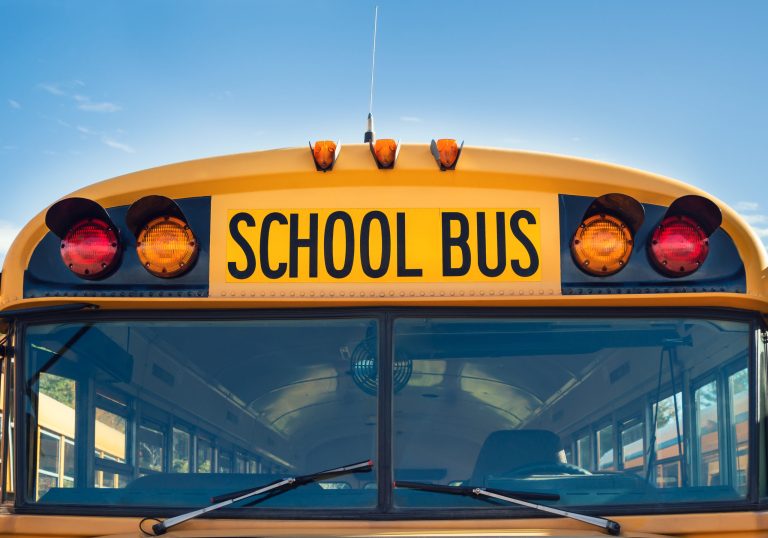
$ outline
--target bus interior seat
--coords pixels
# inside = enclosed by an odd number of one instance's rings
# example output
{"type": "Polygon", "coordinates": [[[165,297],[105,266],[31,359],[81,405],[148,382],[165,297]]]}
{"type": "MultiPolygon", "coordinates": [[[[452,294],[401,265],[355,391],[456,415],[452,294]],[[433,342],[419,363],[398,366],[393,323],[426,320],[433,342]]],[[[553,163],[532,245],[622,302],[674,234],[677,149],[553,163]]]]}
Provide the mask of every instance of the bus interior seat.
{"type": "Polygon", "coordinates": [[[501,430],[495,431],[488,435],[479,452],[469,484],[474,485],[485,485],[486,480],[489,475],[502,475],[507,472],[533,465],[542,464],[560,464],[565,462],[561,459],[561,452],[562,448],[559,436],[552,431],[536,429],[522,429],[518,430],[501,430]]]}

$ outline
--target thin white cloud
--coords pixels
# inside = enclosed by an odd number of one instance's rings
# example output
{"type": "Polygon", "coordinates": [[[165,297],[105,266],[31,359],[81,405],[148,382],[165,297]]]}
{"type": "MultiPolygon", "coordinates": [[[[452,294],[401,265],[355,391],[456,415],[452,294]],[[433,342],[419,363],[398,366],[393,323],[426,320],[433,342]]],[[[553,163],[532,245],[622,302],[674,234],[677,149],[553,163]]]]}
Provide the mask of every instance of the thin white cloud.
{"type": "Polygon", "coordinates": [[[87,127],[79,125],[75,127],[78,131],[86,135],[94,134],[93,133],[93,131],[87,127]]]}
{"type": "Polygon", "coordinates": [[[37,87],[53,95],[62,96],[66,95],[66,92],[57,84],[42,83],[37,85],[39,86],[37,87]]]}
{"type": "Polygon", "coordinates": [[[739,201],[734,206],[737,211],[756,211],[759,207],[758,203],[754,202],[744,201],[739,201]]]}
{"type": "Polygon", "coordinates": [[[768,215],[758,214],[748,214],[746,215],[741,215],[744,220],[751,225],[760,224],[764,224],[768,223],[768,215]]]}
{"type": "Polygon", "coordinates": [[[424,120],[420,117],[412,116],[402,116],[398,119],[403,122],[410,123],[422,123],[423,121],[424,120]]]}
{"type": "Polygon", "coordinates": [[[102,138],[102,142],[106,145],[112,148],[128,153],[135,153],[135,149],[128,145],[117,141],[109,137],[102,138]]]}
{"type": "Polygon", "coordinates": [[[74,81],[65,83],[43,83],[37,84],[39,88],[53,95],[67,97],[75,101],[79,110],[90,112],[110,113],[122,110],[122,107],[118,104],[106,101],[94,101],[87,95],[79,93],[75,93],[77,87],[84,87],[85,85],[81,80],[75,80],[74,81]]]}
{"type": "Polygon", "coordinates": [[[20,230],[18,226],[6,221],[0,221],[0,264],[2,264],[9,248],[20,230]]]}
{"type": "Polygon", "coordinates": [[[753,229],[757,235],[759,237],[765,240],[766,239],[768,238],[768,228],[764,228],[756,227],[752,226],[753,229]]]}
{"type": "Polygon", "coordinates": [[[103,102],[81,101],[77,106],[78,109],[85,111],[92,112],[111,113],[116,112],[122,110],[121,106],[114,103],[108,102],[103,102]]]}
{"type": "Polygon", "coordinates": [[[15,109],[19,109],[21,108],[21,104],[17,101],[13,99],[8,99],[8,103],[11,108],[15,109]]]}

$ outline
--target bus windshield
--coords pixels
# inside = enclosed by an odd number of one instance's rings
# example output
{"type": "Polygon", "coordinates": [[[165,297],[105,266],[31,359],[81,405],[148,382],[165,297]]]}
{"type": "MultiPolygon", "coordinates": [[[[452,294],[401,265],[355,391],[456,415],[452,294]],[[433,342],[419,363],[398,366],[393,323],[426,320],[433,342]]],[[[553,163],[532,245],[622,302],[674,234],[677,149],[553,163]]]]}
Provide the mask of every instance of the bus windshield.
{"type": "MultiPolygon", "coordinates": [[[[374,458],[376,451],[376,399],[357,387],[350,372],[352,357],[367,361],[361,368],[369,392],[375,394],[377,383],[375,370],[378,336],[378,321],[367,319],[208,321],[140,321],[51,324],[30,327],[27,336],[27,397],[34,403],[36,428],[31,431],[30,446],[37,447],[27,500],[41,503],[152,506],[194,506],[210,504],[210,497],[267,484],[279,478],[302,475],[374,458]]],[[[376,473],[362,473],[310,484],[262,502],[267,507],[357,507],[376,506],[376,473]],[[329,488],[334,495],[322,495],[329,488]]]]}
{"type": "MultiPolygon", "coordinates": [[[[394,323],[394,347],[397,361],[412,361],[413,375],[394,399],[395,436],[394,451],[396,479],[560,494],[559,505],[618,505],[740,499],[746,494],[748,459],[748,353],[751,334],[748,323],[694,319],[471,319],[422,318],[400,319],[394,323]]],[[[394,502],[401,506],[425,507],[444,506],[488,507],[482,500],[397,488],[394,502]]]]}
{"type": "MultiPolygon", "coordinates": [[[[290,508],[381,510],[394,480],[558,494],[560,500],[540,502],[554,506],[631,505],[641,511],[660,504],[740,501],[748,495],[749,478],[751,345],[756,331],[749,319],[625,315],[610,317],[525,315],[518,312],[461,316],[443,310],[432,315],[377,311],[372,313],[282,315],[205,319],[206,313],[174,318],[101,320],[89,315],[78,321],[27,324],[23,341],[28,450],[24,500],[31,504],[154,507],[192,507],[208,505],[211,497],[369,458],[392,469],[392,476],[379,477],[380,471],[341,476],[256,502],[257,510],[290,508]],[[391,433],[391,443],[380,436],[391,433]]],[[[400,510],[526,510],[472,498],[395,487],[390,507],[400,510]]]]}

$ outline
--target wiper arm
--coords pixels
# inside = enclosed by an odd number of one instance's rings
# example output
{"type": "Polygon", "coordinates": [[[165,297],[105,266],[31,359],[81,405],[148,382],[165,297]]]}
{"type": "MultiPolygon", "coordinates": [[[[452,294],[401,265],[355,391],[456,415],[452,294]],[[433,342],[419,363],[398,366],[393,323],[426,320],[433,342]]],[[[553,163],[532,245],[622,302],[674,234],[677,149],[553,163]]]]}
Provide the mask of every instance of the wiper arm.
{"type": "Polygon", "coordinates": [[[611,535],[616,536],[620,534],[621,528],[619,523],[609,519],[584,515],[526,501],[524,498],[535,500],[559,500],[560,496],[555,494],[547,494],[531,492],[507,492],[502,490],[465,486],[448,486],[414,482],[406,482],[396,481],[395,487],[414,489],[441,493],[488,498],[500,500],[538,510],[573,519],[597,526],[604,529],[611,535]]]}
{"type": "Polygon", "coordinates": [[[309,483],[346,474],[371,471],[374,463],[370,460],[352,464],[307,475],[286,478],[275,481],[269,484],[218,496],[211,499],[212,505],[167,519],[152,526],[152,530],[156,536],[165,534],[169,528],[199,516],[219,509],[260,494],[271,492],[275,495],[280,494],[309,483]]]}

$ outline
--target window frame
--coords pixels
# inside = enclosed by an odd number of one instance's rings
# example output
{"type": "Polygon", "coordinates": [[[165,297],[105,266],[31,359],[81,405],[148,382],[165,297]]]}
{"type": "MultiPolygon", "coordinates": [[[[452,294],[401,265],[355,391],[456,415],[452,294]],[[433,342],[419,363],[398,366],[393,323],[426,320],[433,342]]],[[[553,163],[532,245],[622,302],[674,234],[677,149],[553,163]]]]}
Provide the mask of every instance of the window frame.
{"type": "MultiPolygon", "coordinates": [[[[758,437],[756,398],[757,366],[757,331],[765,325],[756,311],[702,307],[698,308],[545,308],[377,307],[373,308],[264,309],[222,310],[211,309],[189,310],[150,310],[95,312],[67,312],[65,317],[55,312],[37,312],[17,318],[14,322],[16,332],[16,357],[14,402],[16,410],[22,410],[26,394],[24,344],[27,326],[50,323],[165,320],[275,320],[371,318],[379,322],[379,383],[377,439],[378,505],[369,509],[284,509],[266,508],[225,511],[213,517],[233,519],[371,519],[492,519],[541,517],[541,513],[513,506],[508,509],[429,509],[395,508],[393,504],[392,481],[384,478],[392,476],[392,454],[390,441],[392,430],[392,344],[393,324],[396,319],[421,317],[444,318],[478,317],[512,319],[607,317],[636,318],[689,318],[745,322],[755,337],[748,340],[747,365],[749,377],[749,469],[746,498],[736,501],[687,502],[651,505],[568,506],[572,510],[587,514],[608,516],[743,511],[768,508],[768,498],[761,503],[758,494],[758,473],[765,473],[757,454],[767,441],[758,437]]],[[[13,468],[24,472],[15,472],[14,488],[16,493],[14,510],[18,513],[41,514],[143,516],[151,512],[159,517],[170,517],[179,513],[179,508],[98,506],[94,505],[70,506],[31,503],[27,501],[28,456],[25,445],[30,429],[30,415],[24,415],[16,418],[17,427],[21,419],[22,431],[13,439],[16,455],[13,468]]],[[[617,453],[616,462],[623,467],[623,461],[617,453]]],[[[640,419],[648,425],[647,417],[641,414],[640,419]]]]}

